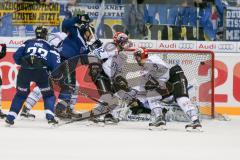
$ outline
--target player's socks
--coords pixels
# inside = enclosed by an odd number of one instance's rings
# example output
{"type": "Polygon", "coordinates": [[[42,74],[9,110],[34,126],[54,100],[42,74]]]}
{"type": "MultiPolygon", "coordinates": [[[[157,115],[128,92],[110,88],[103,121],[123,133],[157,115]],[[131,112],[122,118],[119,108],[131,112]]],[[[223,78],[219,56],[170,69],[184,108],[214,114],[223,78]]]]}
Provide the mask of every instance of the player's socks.
{"type": "Polygon", "coordinates": [[[30,114],[30,109],[28,109],[24,104],[21,114],[20,112],[20,116],[26,118],[35,119],[35,115],[31,113],[30,114]]]}

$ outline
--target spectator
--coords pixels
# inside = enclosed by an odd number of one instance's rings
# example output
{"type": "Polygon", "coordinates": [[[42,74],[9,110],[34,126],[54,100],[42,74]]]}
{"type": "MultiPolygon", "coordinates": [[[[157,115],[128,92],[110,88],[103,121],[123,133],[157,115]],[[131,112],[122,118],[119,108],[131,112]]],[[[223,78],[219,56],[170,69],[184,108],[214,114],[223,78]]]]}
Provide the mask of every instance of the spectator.
{"type": "Polygon", "coordinates": [[[181,5],[181,7],[179,9],[177,21],[177,25],[182,26],[196,26],[196,9],[192,6],[189,4],[188,0],[185,0],[181,5]]]}
{"type": "Polygon", "coordinates": [[[148,5],[147,14],[147,22],[154,25],[162,24],[163,25],[176,25],[179,9],[179,7],[173,5],[157,4],[150,4],[148,5]]]}
{"type": "Polygon", "coordinates": [[[131,4],[126,4],[125,9],[125,13],[124,22],[126,29],[126,31],[131,39],[143,39],[146,35],[147,29],[145,25],[146,15],[146,6],[143,4],[142,4],[144,0],[133,0],[131,4]]]}

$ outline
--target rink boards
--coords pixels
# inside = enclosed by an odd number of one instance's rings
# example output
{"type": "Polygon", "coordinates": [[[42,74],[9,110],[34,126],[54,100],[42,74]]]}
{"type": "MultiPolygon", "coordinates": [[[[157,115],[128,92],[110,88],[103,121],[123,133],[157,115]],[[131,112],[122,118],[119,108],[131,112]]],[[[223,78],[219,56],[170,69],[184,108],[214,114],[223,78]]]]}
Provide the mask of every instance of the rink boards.
{"type": "MultiPolygon", "coordinates": [[[[149,40],[141,41],[133,40],[133,47],[143,47],[163,49],[180,50],[196,50],[211,50],[215,52],[215,101],[216,111],[221,113],[226,114],[240,115],[240,94],[239,90],[240,86],[240,43],[236,42],[206,42],[184,41],[159,41],[149,40]]],[[[8,48],[8,52],[5,58],[0,61],[1,72],[0,72],[3,77],[3,84],[2,99],[4,108],[8,108],[13,97],[15,93],[16,76],[18,71],[17,65],[13,63],[12,56],[13,52],[21,45],[26,38],[12,38],[3,38],[3,42],[8,43],[6,44],[12,48],[8,48]]],[[[78,103],[76,107],[78,109],[91,109],[94,105],[94,103],[85,98],[82,97],[78,99],[78,103]]],[[[35,108],[36,109],[43,109],[43,104],[39,102],[35,108]]],[[[95,88],[94,84],[86,83],[86,85],[95,88]]]]}

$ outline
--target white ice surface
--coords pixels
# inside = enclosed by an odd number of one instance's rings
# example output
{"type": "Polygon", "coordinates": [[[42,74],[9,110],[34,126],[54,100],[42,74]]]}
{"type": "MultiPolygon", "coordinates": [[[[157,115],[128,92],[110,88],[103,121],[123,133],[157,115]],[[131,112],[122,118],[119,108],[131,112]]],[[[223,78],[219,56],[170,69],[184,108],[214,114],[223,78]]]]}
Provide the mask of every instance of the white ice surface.
{"type": "Polygon", "coordinates": [[[151,160],[236,160],[240,160],[240,117],[231,117],[232,121],[207,120],[202,122],[204,131],[203,133],[190,133],[183,130],[186,123],[172,122],[167,124],[169,130],[165,131],[148,131],[146,122],[120,122],[119,125],[102,127],[96,126],[87,127],[85,122],[78,122],[52,129],[49,128],[42,112],[37,112],[37,117],[35,121],[23,120],[17,119],[14,126],[10,128],[4,126],[4,121],[0,119],[0,160],[89,160],[151,160]]]}

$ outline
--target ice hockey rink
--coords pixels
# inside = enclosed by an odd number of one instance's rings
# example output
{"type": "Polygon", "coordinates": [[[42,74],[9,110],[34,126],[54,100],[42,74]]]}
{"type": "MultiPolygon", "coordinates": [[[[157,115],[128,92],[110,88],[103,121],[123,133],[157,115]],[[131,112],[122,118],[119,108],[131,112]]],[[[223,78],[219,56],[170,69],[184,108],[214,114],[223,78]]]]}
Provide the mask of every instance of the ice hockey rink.
{"type": "Polygon", "coordinates": [[[52,159],[57,160],[118,160],[169,160],[167,159],[176,160],[208,160],[212,159],[219,160],[238,160],[240,148],[240,117],[232,116],[230,121],[206,120],[202,122],[204,132],[186,132],[184,128],[186,123],[180,122],[172,122],[168,123],[168,131],[157,130],[151,131],[147,129],[147,122],[121,122],[117,125],[93,126],[87,126],[87,121],[73,123],[60,126],[56,128],[48,128],[48,125],[44,118],[43,112],[34,112],[38,114],[34,121],[17,119],[14,126],[9,128],[5,126],[4,120],[0,120],[0,160],[48,160],[52,159]]]}

